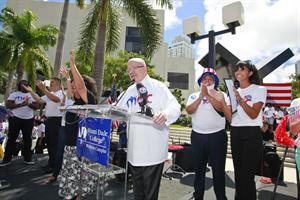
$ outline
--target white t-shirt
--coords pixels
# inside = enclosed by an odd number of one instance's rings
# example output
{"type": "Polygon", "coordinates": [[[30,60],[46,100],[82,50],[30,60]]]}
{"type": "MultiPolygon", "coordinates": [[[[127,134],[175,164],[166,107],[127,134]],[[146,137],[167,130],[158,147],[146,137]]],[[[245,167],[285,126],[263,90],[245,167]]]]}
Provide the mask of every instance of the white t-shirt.
{"type": "MultiPolygon", "coordinates": [[[[294,99],[291,103],[290,107],[300,107],[300,98],[295,98],[297,99],[294,99]]],[[[296,145],[299,149],[300,145],[300,134],[299,132],[296,140],[296,145]]]]}
{"type": "MultiPolygon", "coordinates": [[[[21,107],[20,107],[12,109],[11,110],[14,116],[15,116],[22,119],[29,119],[33,118],[33,110],[28,106],[23,106],[21,107]]],[[[10,100],[15,102],[15,104],[20,104],[24,102],[25,97],[28,97],[29,99],[29,101],[27,102],[31,103],[35,101],[32,97],[30,93],[25,93],[18,91],[17,91],[10,94],[7,100],[10,100]]]]}
{"type": "MultiPolygon", "coordinates": [[[[165,85],[161,82],[151,78],[147,75],[141,82],[144,85],[148,92],[148,105],[153,109],[153,113],[163,112],[167,118],[166,124],[163,126],[154,125],[152,121],[140,119],[136,117],[132,117],[130,121],[130,126],[128,142],[128,161],[134,166],[146,166],[158,164],[163,162],[167,159],[168,153],[168,145],[169,125],[177,120],[181,113],[179,104],[176,99],[165,85]]],[[[116,106],[122,108],[134,113],[141,111],[141,109],[138,103],[138,92],[135,83],[126,90],[124,96],[122,93],[119,98],[121,98],[116,106]]]]}
{"type": "Polygon", "coordinates": [[[295,98],[297,99],[294,99],[291,103],[290,107],[296,107],[300,106],[300,98],[295,98]]]}
{"type": "Polygon", "coordinates": [[[41,124],[35,127],[34,127],[33,131],[33,135],[31,136],[38,138],[42,137],[44,135],[45,131],[45,127],[44,123],[41,123],[41,124]]]}
{"type": "MultiPolygon", "coordinates": [[[[191,114],[192,120],[192,129],[197,132],[203,134],[215,133],[225,128],[225,124],[226,122],[225,117],[221,117],[220,114],[218,114],[209,101],[206,98],[202,99],[200,104],[194,113],[191,114]]],[[[199,97],[200,93],[201,92],[197,92],[190,95],[187,102],[187,106],[193,103],[199,97]]],[[[225,100],[227,105],[230,105],[229,99],[225,93],[223,93],[225,100]]]]}
{"type": "Polygon", "coordinates": [[[279,124],[281,120],[281,119],[284,115],[283,111],[281,110],[277,110],[279,111],[275,111],[276,120],[277,124],[279,124]]]}
{"type": "Polygon", "coordinates": [[[275,111],[274,107],[265,107],[264,114],[266,118],[274,118],[274,115],[276,111],[275,111]]]}
{"type": "Polygon", "coordinates": [[[57,96],[60,100],[61,101],[57,103],[51,100],[45,95],[41,97],[44,102],[46,103],[45,110],[45,116],[48,117],[61,117],[63,114],[64,113],[60,111],[59,107],[61,104],[62,99],[63,101],[64,96],[62,90],[59,90],[55,92],[50,92],[54,95],[57,96]]]}
{"type": "MultiPolygon", "coordinates": [[[[264,105],[266,101],[267,91],[265,87],[253,84],[251,84],[246,88],[240,89],[242,88],[237,89],[240,95],[243,99],[249,106],[253,106],[253,104],[260,102],[264,103],[264,105]]],[[[262,127],[263,124],[262,119],[262,111],[260,111],[258,115],[255,119],[251,119],[240,105],[238,105],[237,110],[237,112],[233,114],[232,119],[231,125],[236,127],[247,126],[258,126],[262,127]]]]}

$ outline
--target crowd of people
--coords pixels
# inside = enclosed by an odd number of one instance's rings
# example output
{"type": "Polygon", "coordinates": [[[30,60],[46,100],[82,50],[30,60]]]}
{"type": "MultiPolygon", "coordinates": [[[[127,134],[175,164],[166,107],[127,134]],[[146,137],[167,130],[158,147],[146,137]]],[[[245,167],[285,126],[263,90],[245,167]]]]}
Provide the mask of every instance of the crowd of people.
{"type": "MultiPolygon", "coordinates": [[[[227,143],[226,122],[231,125],[230,131],[231,148],[234,167],[235,187],[235,200],[256,200],[256,190],[254,177],[262,158],[263,142],[274,142],[273,132],[286,112],[279,107],[273,108],[270,104],[266,105],[267,89],[261,85],[256,67],[249,61],[239,61],[234,68],[235,79],[239,82],[239,88],[232,88],[237,102],[237,111],[233,113],[229,97],[223,92],[219,90],[219,79],[217,73],[211,68],[205,68],[198,80],[199,91],[190,95],[187,101],[186,112],[192,116],[192,125],[191,140],[195,172],[194,187],[194,200],[204,200],[206,166],[209,160],[213,174],[213,183],[216,199],[221,200],[227,200],[225,185],[225,166],[227,150],[227,143]]],[[[13,116],[9,118],[8,138],[3,159],[0,166],[10,165],[18,143],[18,135],[22,134],[22,154],[25,164],[34,164],[32,153],[43,153],[44,148],[47,148],[49,159],[47,165],[42,167],[44,171],[52,174],[46,179],[47,183],[59,182],[58,194],[65,199],[77,199],[80,185],[83,197],[95,190],[96,178],[85,172],[80,179],[81,164],[82,160],[76,153],[76,144],[78,129],[79,116],[71,112],[64,113],[61,106],[92,104],[97,104],[96,82],[91,78],[80,74],[75,64],[74,51],[70,55],[70,71],[63,66],[60,70],[61,77],[65,79],[68,91],[64,91],[60,78],[52,77],[49,89],[42,81],[38,80],[36,85],[43,95],[38,95],[26,80],[19,81],[17,92],[12,92],[6,101],[6,107],[12,111],[13,116]],[[34,116],[33,111],[44,105],[44,118],[34,116]],[[37,139],[36,146],[32,149],[32,138],[37,139]]],[[[154,127],[146,123],[131,122],[127,157],[132,180],[135,200],[157,200],[164,164],[168,157],[168,147],[169,125],[176,121],[180,115],[180,104],[163,83],[150,77],[144,60],[139,58],[133,58],[128,61],[127,70],[132,85],[119,96],[115,106],[125,109],[131,112],[144,114],[153,119],[154,127]]],[[[126,123],[120,122],[119,130],[121,147],[127,147],[126,128],[126,123]]]]}

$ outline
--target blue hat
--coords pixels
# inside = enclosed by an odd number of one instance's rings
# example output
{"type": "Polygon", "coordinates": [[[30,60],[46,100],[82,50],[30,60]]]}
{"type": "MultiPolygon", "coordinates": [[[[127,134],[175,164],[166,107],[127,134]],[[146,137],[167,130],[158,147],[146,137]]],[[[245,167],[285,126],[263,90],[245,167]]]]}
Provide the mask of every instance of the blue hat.
{"type": "Polygon", "coordinates": [[[204,68],[202,75],[198,78],[198,82],[197,80],[199,86],[200,86],[203,78],[206,74],[208,74],[212,76],[214,80],[214,86],[215,90],[217,88],[219,83],[219,79],[217,75],[217,74],[213,68],[204,68]]]}

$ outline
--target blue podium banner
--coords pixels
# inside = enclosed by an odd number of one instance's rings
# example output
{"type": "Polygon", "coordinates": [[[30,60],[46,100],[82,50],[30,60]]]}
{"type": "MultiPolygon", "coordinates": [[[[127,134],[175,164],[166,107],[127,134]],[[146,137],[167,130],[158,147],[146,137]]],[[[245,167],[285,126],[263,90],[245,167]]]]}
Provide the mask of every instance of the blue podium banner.
{"type": "Polygon", "coordinates": [[[111,119],[93,118],[83,118],[79,123],[79,129],[77,141],[77,154],[107,167],[109,160],[110,136],[111,132],[111,125],[112,121],[111,119]]]}

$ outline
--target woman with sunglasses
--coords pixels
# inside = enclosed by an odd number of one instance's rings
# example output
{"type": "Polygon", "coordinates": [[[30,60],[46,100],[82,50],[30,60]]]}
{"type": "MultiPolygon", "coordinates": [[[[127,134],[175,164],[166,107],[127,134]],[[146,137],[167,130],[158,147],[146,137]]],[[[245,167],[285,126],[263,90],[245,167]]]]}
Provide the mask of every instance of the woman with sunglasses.
{"type": "Polygon", "coordinates": [[[255,173],[258,168],[261,161],[262,153],[263,149],[260,128],[263,124],[262,117],[262,109],[266,101],[267,92],[266,88],[260,85],[261,82],[256,67],[249,61],[241,61],[236,64],[234,71],[236,80],[239,82],[239,88],[234,90],[235,96],[238,103],[237,112],[232,114],[231,125],[231,146],[233,162],[234,166],[235,184],[236,191],[235,196],[235,200],[256,200],[256,187],[254,179],[255,173]]]}

